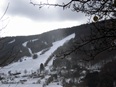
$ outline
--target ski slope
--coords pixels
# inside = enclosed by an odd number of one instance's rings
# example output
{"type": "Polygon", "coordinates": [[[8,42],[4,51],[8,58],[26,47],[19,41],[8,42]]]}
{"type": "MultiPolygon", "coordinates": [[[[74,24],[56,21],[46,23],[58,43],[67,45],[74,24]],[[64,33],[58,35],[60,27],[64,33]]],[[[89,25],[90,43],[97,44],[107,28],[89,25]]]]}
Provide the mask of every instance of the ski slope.
{"type": "MultiPolygon", "coordinates": [[[[75,38],[75,34],[72,34],[68,36],[63,39],[52,43],[53,44],[48,51],[47,50],[44,54],[40,55],[42,51],[41,51],[37,53],[38,57],[37,59],[33,59],[32,57],[26,57],[22,58],[23,60],[21,63],[20,61],[7,65],[9,66],[6,66],[1,69],[0,70],[1,74],[2,72],[6,74],[9,72],[7,71],[9,71],[13,72],[11,73],[18,71],[16,72],[21,72],[21,73],[25,71],[23,70],[27,70],[28,72],[34,70],[32,71],[37,71],[35,70],[39,69],[40,64],[43,63],[43,65],[46,61],[54,51],[58,49],[59,47],[65,45],[63,44],[70,40],[74,38],[75,38]]],[[[52,63],[53,59],[52,58],[49,64],[49,66],[53,64],[52,63]]],[[[22,45],[26,46],[26,44],[28,42],[23,43],[22,45]]]]}

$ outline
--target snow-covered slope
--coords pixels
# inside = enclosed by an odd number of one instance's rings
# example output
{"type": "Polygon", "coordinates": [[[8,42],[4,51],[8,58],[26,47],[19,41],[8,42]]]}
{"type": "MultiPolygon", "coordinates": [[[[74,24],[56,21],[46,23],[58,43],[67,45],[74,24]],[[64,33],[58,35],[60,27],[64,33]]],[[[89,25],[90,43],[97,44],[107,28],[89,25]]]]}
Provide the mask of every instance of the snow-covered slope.
{"type": "MultiPolygon", "coordinates": [[[[50,49],[44,53],[45,54],[40,55],[42,51],[41,51],[37,53],[38,57],[39,58],[34,59],[31,57],[26,57],[22,58],[22,61],[20,62],[21,61],[15,62],[9,65],[4,67],[1,69],[0,68],[0,72],[6,73],[7,75],[8,71],[14,72],[18,71],[16,72],[24,72],[24,70],[31,71],[33,70],[34,71],[38,69],[39,69],[40,64],[43,63],[44,64],[51,54],[56,50],[57,50],[57,48],[61,46],[68,41],[75,37],[75,34],[72,34],[63,39],[55,42],[53,44],[51,48],[50,46],[50,49]]],[[[49,67],[52,63],[53,59],[52,58],[49,64],[49,67]]],[[[23,43],[24,46],[26,46],[27,41],[24,45],[23,43]]]]}
{"type": "Polygon", "coordinates": [[[48,50],[43,53],[43,51],[46,49],[41,50],[40,52],[36,53],[38,55],[36,59],[33,58],[33,53],[32,53],[30,48],[27,47],[27,45],[28,41],[24,42],[22,45],[30,50],[30,55],[31,53],[32,57],[24,57],[22,58],[17,62],[12,63],[4,67],[1,67],[0,70],[0,87],[62,87],[62,84],[60,79],[60,77],[56,83],[54,78],[54,80],[51,80],[51,78],[53,78],[51,74],[47,73],[44,72],[47,71],[49,72],[50,66],[52,66],[52,65],[54,58],[53,56],[49,61],[47,65],[47,67],[45,67],[45,71],[43,71],[43,75],[40,71],[38,71],[40,67],[41,62],[42,63],[44,64],[53,53],[55,51],[61,46],[65,45],[63,44],[65,43],[74,38],[75,38],[75,34],[72,34],[68,36],[63,39],[52,43],[52,45],[48,50]]]}
{"type": "MultiPolygon", "coordinates": [[[[43,85],[39,84],[4,84],[0,85],[0,87],[44,87],[43,85]]],[[[51,84],[45,87],[62,87],[61,85],[58,85],[54,83],[51,84]]]]}

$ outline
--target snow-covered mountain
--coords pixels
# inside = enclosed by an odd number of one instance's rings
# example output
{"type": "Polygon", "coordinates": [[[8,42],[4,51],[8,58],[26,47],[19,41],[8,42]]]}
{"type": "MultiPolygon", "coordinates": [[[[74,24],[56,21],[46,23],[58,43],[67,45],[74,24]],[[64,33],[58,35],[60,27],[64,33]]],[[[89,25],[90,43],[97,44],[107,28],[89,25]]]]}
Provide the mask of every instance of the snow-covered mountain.
{"type": "MultiPolygon", "coordinates": [[[[36,53],[37,54],[37,58],[35,59],[32,58],[34,57],[24,57],[20,59],[23,61],[18,60],[20,61],[14,62],[4,67],[0,70],[0,72],[4,72],[5,74],[5,71],[7,75],[8,71],[12,71],[13,73],[17,71],[18,72],[24,72],[24,70],[31,71],[31,70],[35,71],[40,68],[39,67],[39,66],[41,63],[45,64],[48,58],[52,55],[55,50],[57,50],[57,48],[64,45],[64,43],[68,42],[69,41],[74,38],[75,38],[75,34],[72,34],[64,38],[63,39],[52,43],[52,45],[47,51],[42,54],[40,53],[42,53],[44,49],[36,53]]],[[[47,65],[48,69],[51,65],[52,66],[53,61],[55,57],[53,56],[49,61],[47,65]]],[[[25,48],[28,42],[26,42],[22,44],[24,45],[22,46],[25,46],[25,48]]],[[[31,52],[30,50],[30,54],[33,55],[31,52]]],[[[30,49],[29,47],[28,49],[30,49]]]]}
{"type": "MultiPolygon", "coordinates": [[[[36,59],[33,59],[33,57],[24,57],[19,60],[20,61],[14,62],[4,67],[0,68],[0,74],[4,77],[4,81],[3,79],[0,84],[3,84],[0,86],[5,87],[9,86],[4,83],[8,83],[9,84],[14,83],[10,86],[14,87],[13,86],[24,87],[22,86],[26,87],[24,86],[30,87],[34,86],[35,87],[37,86],[42,87],[44,86],[45,82],[50,76],[49,74],[52,72],[49,71],[51,67],[52,67],[53,61],[55,57],[53,56],[49,61],[47,65],[46,67],[45,65],[45,71],[48,71],[48,72],[43,79],[40,80],[42,80],[40,84],[39,85],[34,85],[34,83],[37,84],[40,79],[41,76],[36,75],[39,74],[40,68],[40,64],[45,64],[48,59],[53,53],[54,51],[58,49],[58,47],[62,46],[66,43],[72,39],[76,38],[75,37],[75,34],[72,34],[58,41],[53,42],[52,45],[46,52],[42,53],[44,50],[44,49],[39,52],[36,53],[37,57],[36,59]],[[24,82],[25,84],[26,85],[21,85],[20,83],[22,83],[24,82]],[[35,74],[36,78],[34,78],[32,74],[35,74]],[[15,76],[20,76],[16,78],[15,76]],[[32,78],[30,77],[31,75],[32,77],[32,78]],[[20,85],[16,85],[18,84],[19,83],[19,84],[20,85]],[[10,74],[11,76],[8,75],[10,74]],[[5,77],[3,76],[6,75],[5,77]],[[27,84],[32,84],[30,85],[27,84]],[[23,82],[21,82],[22,80],[23,82]]],[[[46,87],[62,87],[61,84],[62,83],[55,82],[50,84],[46,87]],[[57,85],[58,84],[60,85],[57,85]]],[[[26,47],[28,42],[24,42],[26,43],[21,44],[25,47],[26,47]]],[[[28,48],[30,52],[31,56],[33,54],[30,49],[31,48],[28,48]]],[[[13,42],[8,42],[11,43],[12,43],[16,40],[11,41],[13,42]]]]}
{"type": "MultiPolygon", "coordinates": [[[[90,23],[86,25],[76,26],[71,28],[61,29],[56,30],[44,33],[40,35],[27,36],[9,37],[1,38],[0,41],[0,87],[74,87],[96,87],[95,85],[98,81],[100,85],[101,83],[99,82],[103,82],[104,79],[110,79],[113,83],[110,83],[115,85],[115,76],[116,71],[114,65],[115,67],[116,61],[116,50],[112,50],[112,52],[108,51],[107,53],[107,51],[98,56],[97,58],[92,61],[82,61],[83,58],[87,58],[88,56],[84,54],[83,53],[82,51],[78,50],[75,52],[67,56],[66,57],[62,56],[63,52],[67,52],[67,50],[71,50],[74,48],[75,42],[81,38],[88,36],[90,34],[89,30],[93,27],[90,23]],[[107,77],[107,74],[110,74],[114,77],[112,78],[107,77]],[[89,83],[92,82],[92,84],[89,83]]],[[[109,80],[108,80],[108,84],[110,84],[109,80]]]]}

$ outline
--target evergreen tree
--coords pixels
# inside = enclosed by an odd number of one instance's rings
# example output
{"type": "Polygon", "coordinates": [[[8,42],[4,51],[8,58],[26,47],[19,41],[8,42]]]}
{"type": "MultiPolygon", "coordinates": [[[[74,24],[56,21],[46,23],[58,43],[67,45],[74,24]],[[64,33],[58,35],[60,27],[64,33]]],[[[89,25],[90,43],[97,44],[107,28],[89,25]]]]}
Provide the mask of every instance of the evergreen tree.
{"type": "Polygon", "coordinates": [[[44,66],[42,62],[40,65],[40,74],[42,70],[43,72],[44,70],[44,66]]]}

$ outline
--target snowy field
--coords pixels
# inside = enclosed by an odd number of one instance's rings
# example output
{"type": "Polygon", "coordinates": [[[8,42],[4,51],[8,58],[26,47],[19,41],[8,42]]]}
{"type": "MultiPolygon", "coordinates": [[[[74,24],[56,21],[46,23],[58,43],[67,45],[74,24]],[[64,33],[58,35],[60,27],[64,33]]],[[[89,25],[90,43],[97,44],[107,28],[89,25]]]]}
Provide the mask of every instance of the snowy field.
{"type": "Polygon", "coordinates": [[[1,84],[0,87],[63,87],[59,85],[57,85],[54,83],[47,86],[43,86],[42,84],[1,84]]]}

